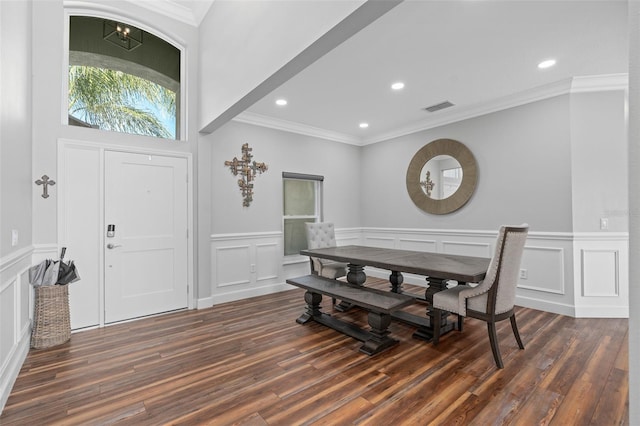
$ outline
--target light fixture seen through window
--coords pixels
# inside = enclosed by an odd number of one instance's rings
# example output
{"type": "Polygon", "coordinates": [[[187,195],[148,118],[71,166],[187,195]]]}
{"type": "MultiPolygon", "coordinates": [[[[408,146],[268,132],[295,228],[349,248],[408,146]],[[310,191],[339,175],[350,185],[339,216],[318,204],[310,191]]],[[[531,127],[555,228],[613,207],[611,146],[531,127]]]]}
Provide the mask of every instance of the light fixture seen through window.
{"type": "Polygon", "coordinates": [[[129,25],[108,20],[103,20],[103,39],[112,43],[128,51],[130,51],[142,45],[143,39],[143,31],[135,27],[129,25]]]}

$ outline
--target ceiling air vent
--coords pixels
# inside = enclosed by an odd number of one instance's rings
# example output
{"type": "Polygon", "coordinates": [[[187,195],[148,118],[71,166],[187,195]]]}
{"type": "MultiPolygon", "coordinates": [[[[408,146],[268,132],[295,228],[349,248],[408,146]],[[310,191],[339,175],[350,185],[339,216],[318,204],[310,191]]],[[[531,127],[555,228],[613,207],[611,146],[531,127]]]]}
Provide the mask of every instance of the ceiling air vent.
{"type": "Polygon", "coordinates": [[[454,106],[455,105],[448,101],[445,101],[425,108],[423,109],[425,110],[432,113],[440,110],[454,106]]]}

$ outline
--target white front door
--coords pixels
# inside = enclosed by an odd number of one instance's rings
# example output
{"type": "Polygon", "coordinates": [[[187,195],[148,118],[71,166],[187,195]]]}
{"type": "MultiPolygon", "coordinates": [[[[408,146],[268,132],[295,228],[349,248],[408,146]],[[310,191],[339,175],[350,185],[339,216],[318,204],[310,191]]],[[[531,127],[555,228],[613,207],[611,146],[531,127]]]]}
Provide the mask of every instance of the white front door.
{"type": "Polygon", "coordinates": [[[105,185],[104,220],[106,233],[108,225],[114,225],[113,236],[105,235],[104,241],[105,281],[104,293],[105,309],[105,324],[147,315],[188,307],[188,237],[187,160],[183,158],[105,151],[105,185]]]}

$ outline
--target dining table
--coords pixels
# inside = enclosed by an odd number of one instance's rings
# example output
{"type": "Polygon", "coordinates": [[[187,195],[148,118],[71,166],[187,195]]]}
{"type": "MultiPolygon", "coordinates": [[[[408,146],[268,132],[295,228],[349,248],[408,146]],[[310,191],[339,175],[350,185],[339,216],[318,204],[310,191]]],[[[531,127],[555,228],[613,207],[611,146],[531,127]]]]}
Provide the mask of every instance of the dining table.
{"type": "MultiPolygon", "coordinates": [[[[372,267],[391,271],[389,278],[392,293],[409,294],[419,300],[427,303],[426,315],[417,315],[404,311],[393,312],[393,318],[417,327],[414,338],[430,341],[433,337],[434,311],[431,307],[435,293],[446,289],[448,285],[461,285],[481,282],[486,275],[490,262],[489,258],[442,253],[353,245],[301,250],[302,255],[346,263],[348,268],[346,279],[349,283],[361,286],[365,284],[367,277],[364,267],[372,267]],[[424,295],[410,293],[403,290],[402,285],[404,281],[403,273],[425,276],[426,284],[424,295]]],[[[454,329],[455,324],[448,320],[449,313],[441,310],[440,333],[442,335],[454,329]]],[[[350,308],[349,303],[341,302],[335,308],[343,311],[350,308]]]]}

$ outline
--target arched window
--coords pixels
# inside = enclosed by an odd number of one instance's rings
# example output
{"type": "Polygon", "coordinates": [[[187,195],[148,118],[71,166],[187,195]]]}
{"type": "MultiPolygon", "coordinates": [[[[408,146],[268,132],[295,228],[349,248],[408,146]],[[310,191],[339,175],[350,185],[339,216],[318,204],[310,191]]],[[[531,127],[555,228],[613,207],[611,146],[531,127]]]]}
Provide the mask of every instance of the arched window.
{"type": "Polygon", "coordinates": [[[171,44],[148,32],[122,21],[84,16],[70,16],[69,31],[69,61],[68,124],[105,130],[172,139],[180,139],[180,77],[181,51],[171,44]]]}

